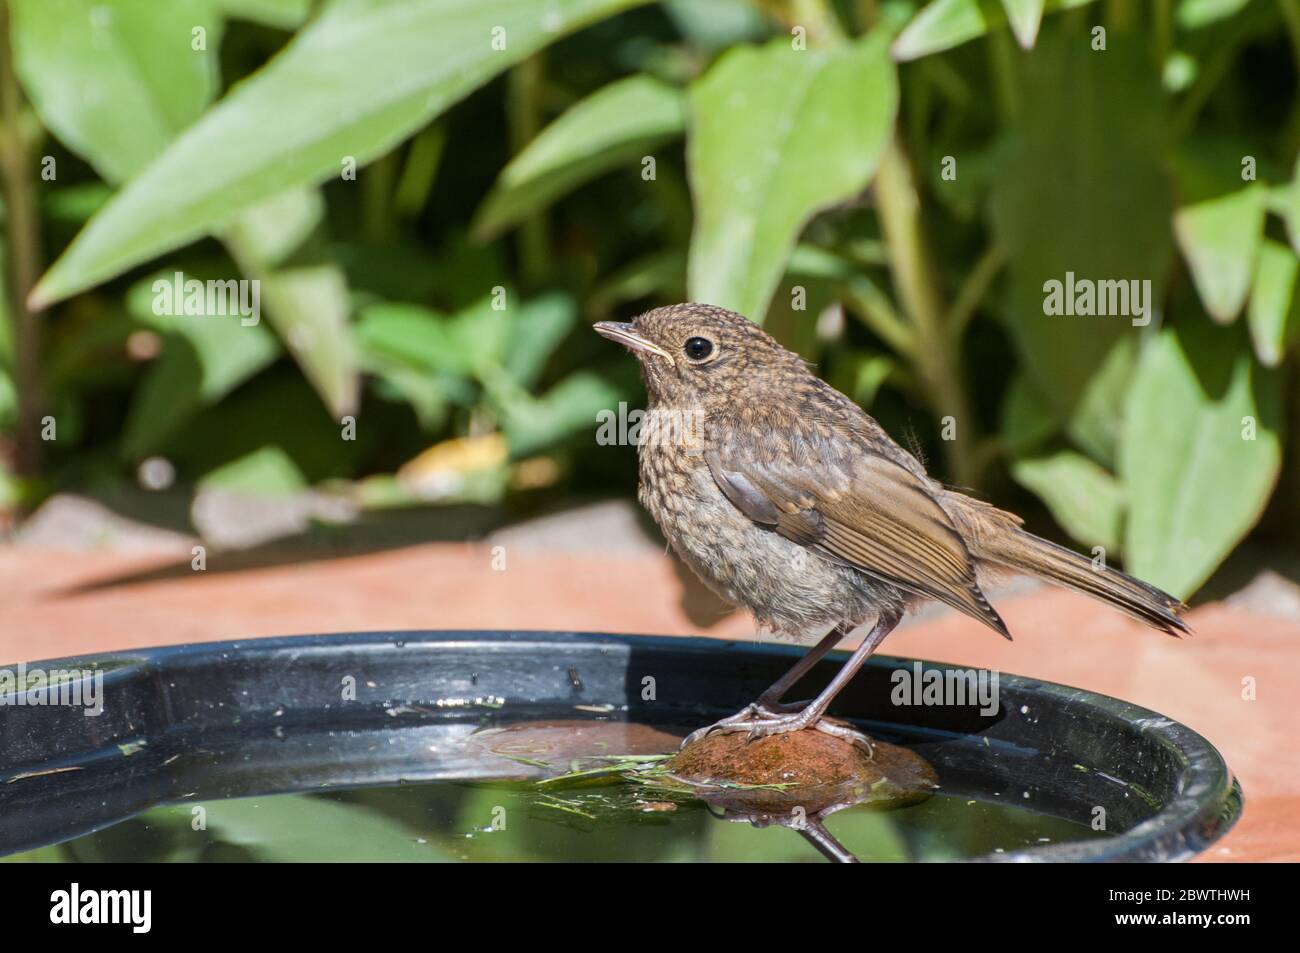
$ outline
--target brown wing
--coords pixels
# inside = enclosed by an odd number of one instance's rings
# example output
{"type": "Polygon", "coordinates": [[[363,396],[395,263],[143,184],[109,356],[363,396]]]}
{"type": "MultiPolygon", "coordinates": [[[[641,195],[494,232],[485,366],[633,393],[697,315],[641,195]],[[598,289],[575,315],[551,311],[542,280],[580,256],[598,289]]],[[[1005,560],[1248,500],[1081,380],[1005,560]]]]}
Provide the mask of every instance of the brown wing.
{"type": "Polygon", "coordinates": [[[704,456],[714,479],[727,498],[753,521],[770,526],[784,537],[886,582],[949,604],[1010,638],[1005,625],[979,588],[971,555],[953,523],[919,476],[843,433],[835,441],[810,431],[765,432],[761,440],[740,440],[734,432],[717,432],[704,456]]]}

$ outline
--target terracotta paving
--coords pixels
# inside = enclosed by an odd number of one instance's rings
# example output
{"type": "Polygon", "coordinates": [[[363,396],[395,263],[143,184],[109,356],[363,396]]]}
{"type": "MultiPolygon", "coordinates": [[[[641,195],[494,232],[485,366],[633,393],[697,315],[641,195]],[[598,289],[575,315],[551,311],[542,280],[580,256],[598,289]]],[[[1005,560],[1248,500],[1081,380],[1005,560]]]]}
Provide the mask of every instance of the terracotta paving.
{"type": "MultiPolygon", "coordinates": [[[[438,543],[352,556],[275,564],[231,571],[215,558],[204,573],[189,570],[189,549],[63,550],[26,546],[0,547],[0,663],[153,645],[331,631],[430,628],[530,628],[754,638],[751,624],[741,613],[726,614],[685,585],[671,560],[657,553],[592,556],[508,549],[505,569],[495,569],[489,546],[438,543]]],[[[1300,765],[1295,738],[1295,705],[1300,696],[1300,621],[1253,614],[1215,602],[1191,615],[1195,638],[1178,641],[1147,630],[1077,595],[1042,588],[999,600],[999,608],[1017,639],[1007,644],[965,618],[949,615],[913,623],[889,639],[887,652],[1014,672],[1102,692],[1154,709],[1193,727],[1221,749],[1246,791],[1246,813],[1233,831],[1202,860],[1300,861],[1300,765]],[[1258,700],[1243,700],[1242,683],[1254,678],[1258,700]]]]}

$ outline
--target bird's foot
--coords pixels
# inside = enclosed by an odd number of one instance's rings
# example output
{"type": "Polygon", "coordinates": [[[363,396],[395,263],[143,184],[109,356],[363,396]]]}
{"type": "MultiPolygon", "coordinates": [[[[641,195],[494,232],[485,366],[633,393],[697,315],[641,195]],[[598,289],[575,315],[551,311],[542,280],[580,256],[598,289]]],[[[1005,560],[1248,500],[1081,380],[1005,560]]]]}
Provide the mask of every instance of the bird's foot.
{"type": "Polygon", "coordinates": [[[711,725],[693,731],[683,739],[680,747],[684,748],[710,734],[717,732],[728,733],[744,729],[756,722],[778,719],[791,712],[799,711],[797,706],[778,703],[768,703],[761,700],[752,703],[734,715],[728,716],[711,725]]]}
{"type": "Polygon", "coordinates": [[[861,749],[869,756],[874,756],[874,748],[868,736],[844,723],[817,715],[810,706],[760,702],[750,705],[736,714],[693,732],[683,740],[681,747],[685,748],[694,742],[713,733],[746,733],[748,742],[763,737],[808,729],[819,731],[849,743],[861,749]]]}

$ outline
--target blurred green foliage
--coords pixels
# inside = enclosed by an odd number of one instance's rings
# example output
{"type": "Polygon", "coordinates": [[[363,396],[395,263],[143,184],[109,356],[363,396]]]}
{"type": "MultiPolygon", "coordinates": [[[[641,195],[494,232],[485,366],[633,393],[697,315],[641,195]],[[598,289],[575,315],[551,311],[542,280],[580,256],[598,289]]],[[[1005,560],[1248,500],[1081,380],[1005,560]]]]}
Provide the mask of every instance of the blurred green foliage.
{"type": "Polygon", "coordinates": [[[986,491],[1181,595],[1193,593],[1260,520],[1282,479],[1273,530],[1294,537],[1295,464],[1285,465],[1285,411],[1294,418],[1300,234],[1300,0],[707,0],[500,0],[0,0],[10,14],[3,122],[7,332],[0,335],[0,433],[13,434],[10,473],[0,476],[0,506],[31,505],[53,490],[131,481],[145,458],[166,457],[184,484],[273,491],[324,483],[368,506],[627,491],[631,455],[594,445],[596,412],[640,399],[631,362],[586,331],[589,321],[689,298],[736,308],[765,326],[927,456],[940,478],[986,491]],[[156,281],[257,279],[266,320],[158,314],[156,281]],[[1072,275],[1090,281],[1150,281],[1149,320],[1045,313],[1046,284],[1072,275]],[[54,420],[58,436],[34,444],[42,420],[54,420]]]}

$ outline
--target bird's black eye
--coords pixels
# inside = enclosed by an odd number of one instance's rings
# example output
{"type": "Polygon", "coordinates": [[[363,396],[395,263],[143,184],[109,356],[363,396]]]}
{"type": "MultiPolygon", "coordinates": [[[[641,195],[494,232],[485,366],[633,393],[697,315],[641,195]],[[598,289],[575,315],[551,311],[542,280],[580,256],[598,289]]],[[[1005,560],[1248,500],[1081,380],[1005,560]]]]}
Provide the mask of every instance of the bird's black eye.
{"type": "Polygon", "coordinates": [[[714,346],[712,342],[706,338],[696,336],[690,338],[685,342],[683,350],[688,358],[694,361],[700,361],[705,359],[713,352],[714,346]]]}

